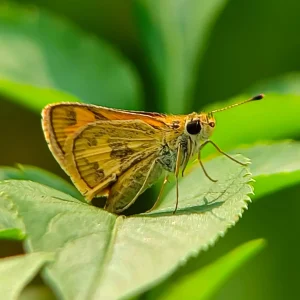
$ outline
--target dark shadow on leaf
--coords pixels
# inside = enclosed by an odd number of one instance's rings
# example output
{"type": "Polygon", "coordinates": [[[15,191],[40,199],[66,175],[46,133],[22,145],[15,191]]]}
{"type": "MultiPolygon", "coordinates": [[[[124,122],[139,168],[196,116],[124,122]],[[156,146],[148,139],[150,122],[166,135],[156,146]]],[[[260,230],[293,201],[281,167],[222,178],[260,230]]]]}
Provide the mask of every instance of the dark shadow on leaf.
{"type": "Polygon", "coordinates": [[[175,214],[172,213],[174,212],[169,210],[167,211],[161,211],[155,212],[155,211],[143,214],[133,216],[136,217],[140,216],[147,217],[154,217],[174,215],[194,214],[195,213],[202,213],[211,211],[216,208],[221,206],[225,201],[222,201],[218,202],[214,201],[208,202],[206,198],[204,198],[205,204],[203,205],[198,205],[181,208],[178,208],[175,214]]]}

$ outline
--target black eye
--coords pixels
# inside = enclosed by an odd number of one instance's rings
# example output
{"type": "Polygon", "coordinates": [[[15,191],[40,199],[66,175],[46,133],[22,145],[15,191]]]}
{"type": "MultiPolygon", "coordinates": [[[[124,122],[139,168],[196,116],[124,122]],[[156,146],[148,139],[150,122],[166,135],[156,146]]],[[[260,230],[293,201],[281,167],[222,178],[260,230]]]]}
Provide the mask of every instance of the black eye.
{"type": "Polygon", "coordinates": [[[197,134],[201,131],[201,127],[200,122],[199,120],[194,120],[196,121],[191,121],[187,123],[186,128],[187,132],[192,135],[197,134]]]}

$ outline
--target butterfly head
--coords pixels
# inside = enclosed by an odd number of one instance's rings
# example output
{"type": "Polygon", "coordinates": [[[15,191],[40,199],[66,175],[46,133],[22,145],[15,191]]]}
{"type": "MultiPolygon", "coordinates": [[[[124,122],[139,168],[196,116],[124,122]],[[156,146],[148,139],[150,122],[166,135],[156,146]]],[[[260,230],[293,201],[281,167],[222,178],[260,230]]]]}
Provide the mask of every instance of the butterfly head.
{"type": "Polygon", "coordinates": [[[194,139],[201,140],[208,140],[213,133],[214,130],[216,125],[216,121],[213,115],[214,113],[226,110],[245,103],[252,101],[260,100],[265,96],[262,94],[260,94],[256,96],[239,103],[234,104],[220,109],[214,110],[208,113],[200,113],[202,114],[193,113],[189,115],[188,116],[186,120],[185,127],[185,133],[187,134],[194,139]]]}
{"type": "Polygon", "coordinates": [[[216,123],[215,119],[213,115],[209,113],[204,113],[198,114],[194,113],[189,115],[186,121],[185,126],[185,132],[192,138],[203,140],[207,140],[212,134],[214,130],[216,123]]]}

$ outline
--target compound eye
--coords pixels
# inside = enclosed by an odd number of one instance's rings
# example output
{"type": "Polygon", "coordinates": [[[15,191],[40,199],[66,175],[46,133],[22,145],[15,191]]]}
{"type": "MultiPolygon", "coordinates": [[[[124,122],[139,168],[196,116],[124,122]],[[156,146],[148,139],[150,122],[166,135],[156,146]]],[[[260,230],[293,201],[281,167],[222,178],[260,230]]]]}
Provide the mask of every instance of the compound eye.
{"type": "Polygon", "coordinates": [[[193,120],[195,121],[191,121],[187,123],[186,128],[187,132],[192,135],[198,134],[201,130],[201,127],[200,120],[193,120]]]}
{"type": "Polygon", "coordinates": [[[209,126],[213,128],[214,126],[215,128],[215,122],[211,122],[210,121],[209,126]]]}

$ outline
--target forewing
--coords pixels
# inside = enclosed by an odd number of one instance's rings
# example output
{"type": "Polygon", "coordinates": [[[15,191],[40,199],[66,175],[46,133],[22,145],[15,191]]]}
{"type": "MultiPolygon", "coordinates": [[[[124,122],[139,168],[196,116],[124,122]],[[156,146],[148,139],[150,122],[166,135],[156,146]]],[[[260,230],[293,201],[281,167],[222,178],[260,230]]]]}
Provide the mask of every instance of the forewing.
{"type": "Polygon", "coordinates": [[[66,139],[64,148],[65,154],[65,169],[76,186],[86,198],[88,201],[98,196],[107,195],[110,185],[114,183],[124,172],[136,164],[144,160],[151,155],[158,154],[162,140],[162,131],[140,120],[115,120],[113,121],[97,121],[87,125],[78,130],[66,139]]]}
{"type": "Polygon", "coordinates": [[[164,116],[156,113],[136,112],[106,108],[98,106],[76,103],[59,103],[57,104],[50,104],[43,110],[42,115],[43,120],[42,123],[45,137],[53,154],[62,167],[62,168],[66,170],[65,162],[66,146],[66,142],[75,132],[89,124],[97,121],[112,120],[140,120],[155,128],[162,128],[167,125],[163,122],[164,116]]]}

